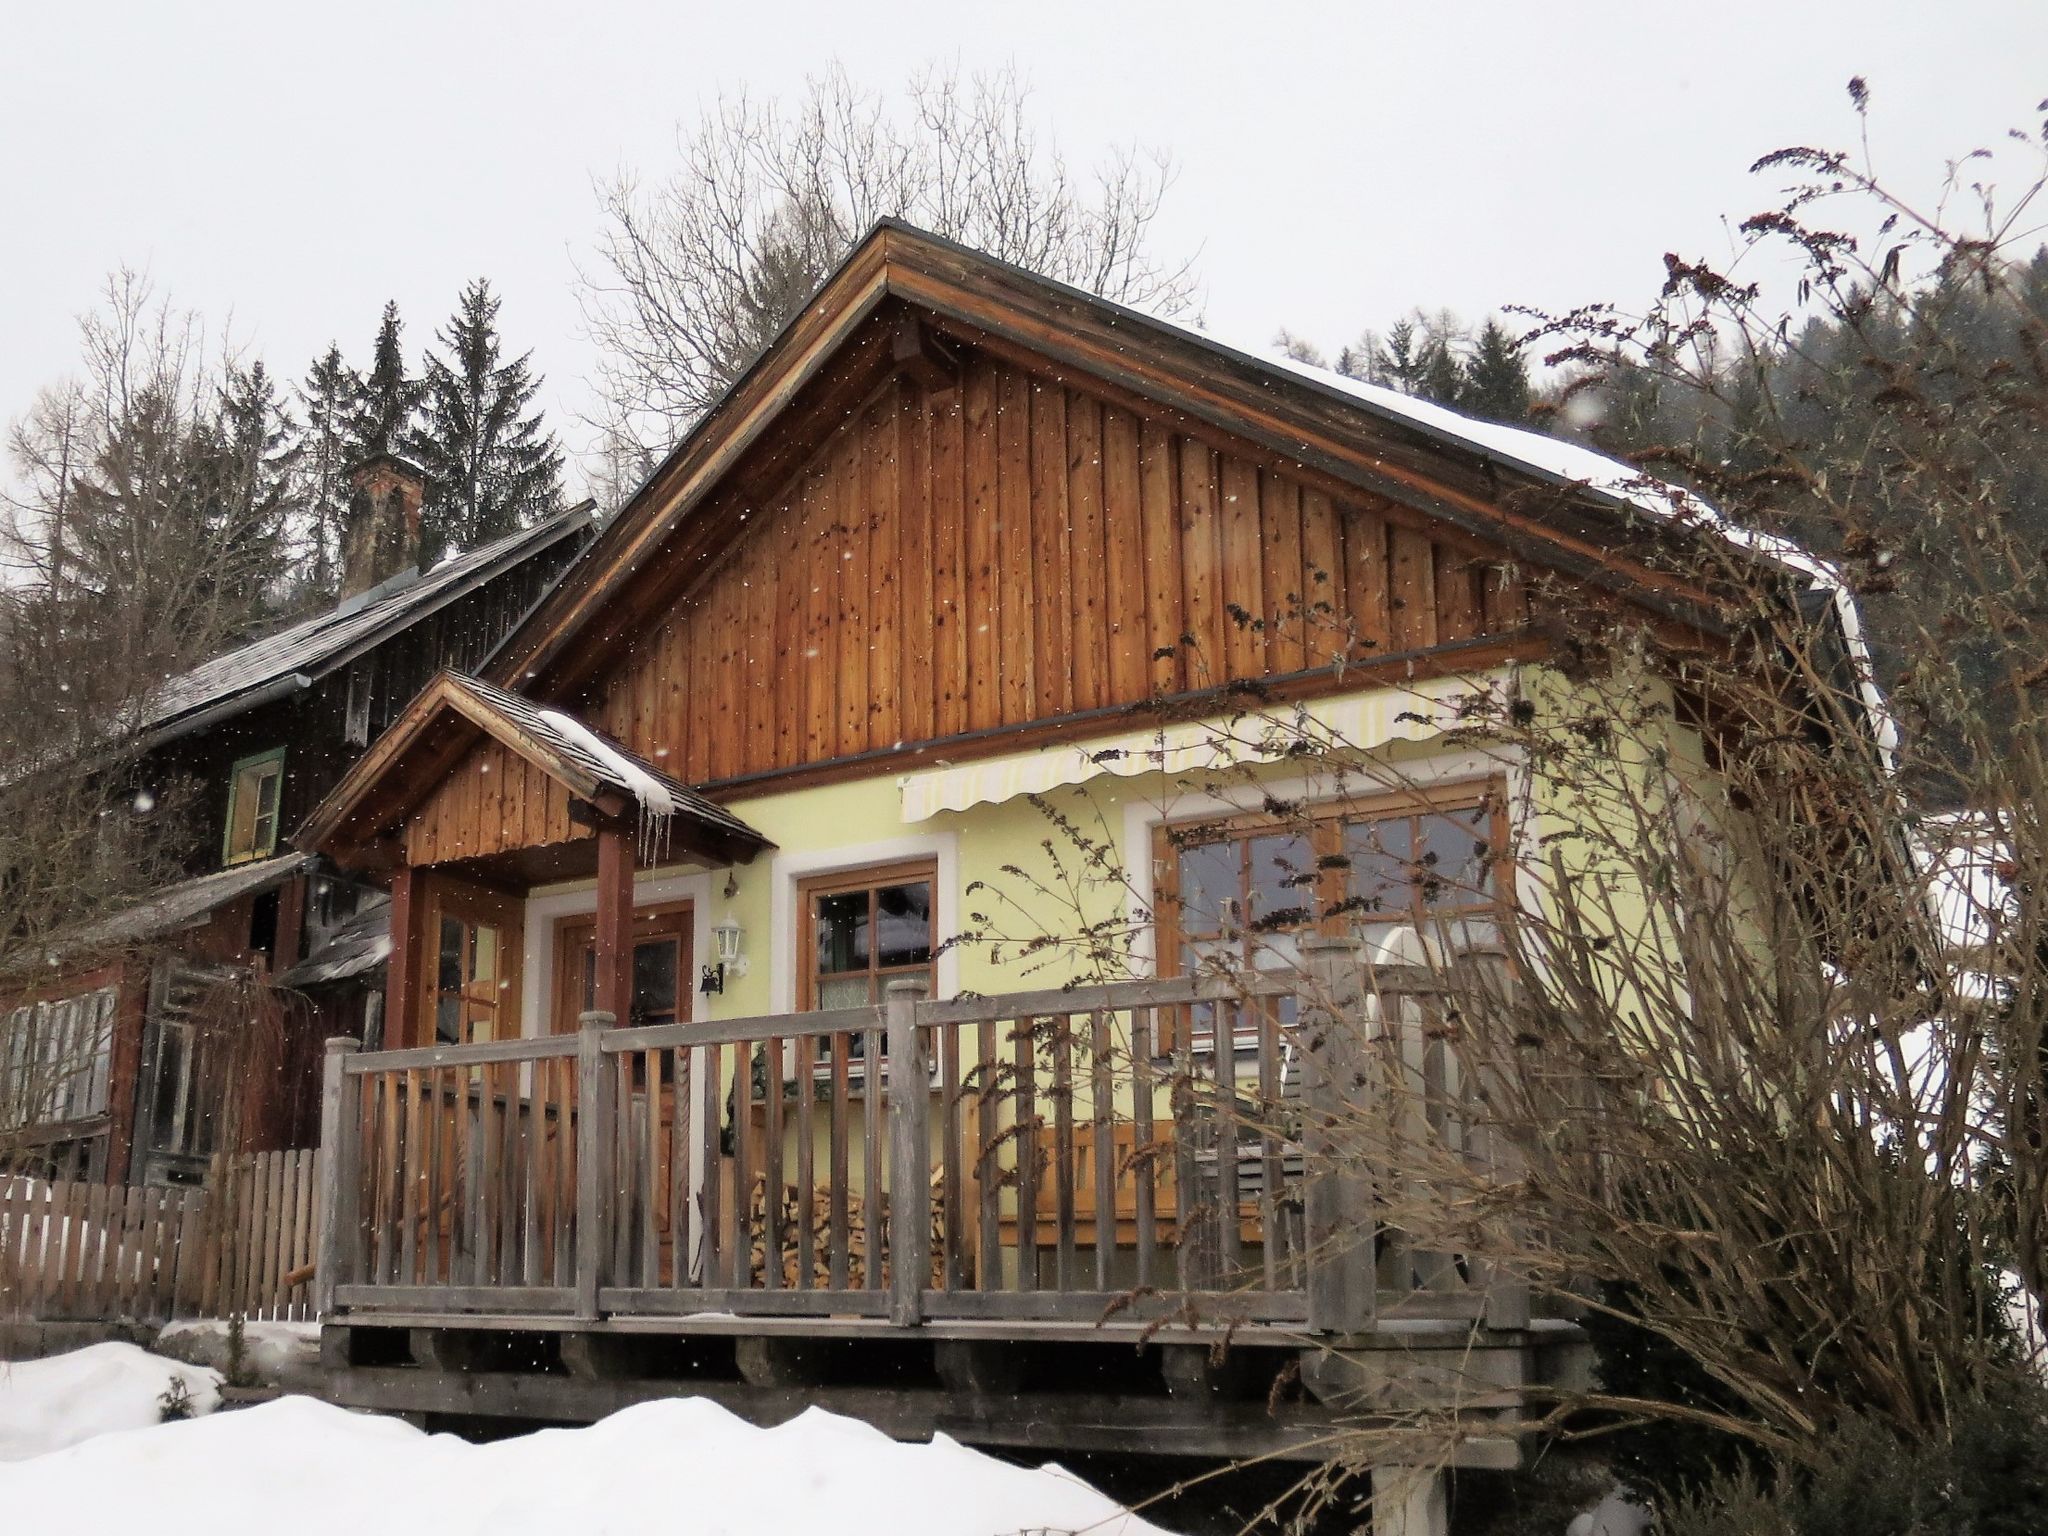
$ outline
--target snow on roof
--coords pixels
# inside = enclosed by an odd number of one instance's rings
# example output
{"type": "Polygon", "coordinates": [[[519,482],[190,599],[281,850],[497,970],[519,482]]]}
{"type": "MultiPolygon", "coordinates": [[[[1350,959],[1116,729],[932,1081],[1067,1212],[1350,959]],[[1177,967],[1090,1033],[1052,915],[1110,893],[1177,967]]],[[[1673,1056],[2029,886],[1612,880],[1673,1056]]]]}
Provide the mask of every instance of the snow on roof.
{"type": "Polygon", "coordinates": [[[580,720],[560,710],[544,708],[527,699],[465,674],[451,674],[454,681],[524,730],[611,787],[632,797],[652,824],[680,814],[716,826],[756,844],[764,841],[757,831],[713,801],[626,748],[602,736],[580,720]]]}
{"type": "Polygon", "coordinates": [[[1713,534],[1738,550],[1765,558],[1802,578],[1832,603],[1857,679],[1857,688],[1879,748],[1889,757],[1899,749],[1898,729],[1879,685],[1859,606],[1838,569],[1791,540],[1734,524],[1693,491],[1576,442],[1469,416],[1457,410],[1301,361],[1272,346],[1245,348],[1174,320],[1146,314],[1145,319],[1185,335],[1203,345],[1288,374],[1368,407],[1377,415],[1479,451],[1507,466],[1557,484],[1581,486],[1669,524],[1713,534]]]}
{"type": "Polygon", "coordinates": [[[367,905],[337,927],[303,959],[278,975],[274,983],[280,987],[297,988],[349,979],[374,969],[388,958],[392,946],[388,901],[379,900],[367,905]]]}
{"type": "Polygon", "coordinates": [[[65,934],[50,947],[56,956],[135,944],[194,925],[230,901],[274,888],[314,863],[312,854],[292,852],[261,860],[232,866],[161,888],[145,900],[65,934]]]}
{"type": "Polygon", "coordinates": [[[184,715],[302,674],[309,680],[352,656],[369,643],[424,616],[444,600],[448,601],[591,522],[588,508],[578,506],[439,564],[430,572],[367,604],[346,602],[210,660],[168,682],[141,724],[145,731],[158,730],[184,715]]]}
{"type": "MultiPolygon", "coordinates": [[[[757,1531],[809,1536],[1000,1536],[1029,1531],[1089,1532],[1093,1536],[1167,1536],[1058,1466],[1019,1467],[936,1434],[927,1442],[897,1442],[870,1426],[814,1408],[772,1428],[758,1428],[704,1398],[672,1398],[632,1406],[586,1428],[544,1430],[482,1445],[422,1432],[398,1419],[351,1412],[307,1397],[286,1397],[252,1407],[99,1438],[0,1470],[0,1501],[12,1530],[200,1530],[231,1536],[289,1530],[293,1535],[520,1536],[601,1530],[616,1536],[749,1536],[757,1531]]],[[[40,1376],[77,1369],[62,1359],[10,1368],[40,1376]]],[[[41,1386],[16,1395],[32,1424],[41,1386]]],[[[126,1401],[117,1428],[133,1421],[126,1401]]]]}

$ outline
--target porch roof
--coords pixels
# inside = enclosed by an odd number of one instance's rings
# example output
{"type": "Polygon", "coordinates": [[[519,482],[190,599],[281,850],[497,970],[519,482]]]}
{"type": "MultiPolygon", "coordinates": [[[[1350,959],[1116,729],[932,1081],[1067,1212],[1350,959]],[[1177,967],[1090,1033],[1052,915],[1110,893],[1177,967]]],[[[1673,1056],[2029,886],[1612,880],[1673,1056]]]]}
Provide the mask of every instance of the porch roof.
{"type": "Polygon", "coordinates": [[[762,834],[702,794],[564,711],[547,708],[452,669],[438,675],[309,816],[292,840],[300,847],[357,867],[374,861],[369,855],[480,741],[493,739],[559,783],[597,815],[640,825],[643,832],[658,831],[663,840],[725,862],[745,861],[770,843],[762,834]]]}

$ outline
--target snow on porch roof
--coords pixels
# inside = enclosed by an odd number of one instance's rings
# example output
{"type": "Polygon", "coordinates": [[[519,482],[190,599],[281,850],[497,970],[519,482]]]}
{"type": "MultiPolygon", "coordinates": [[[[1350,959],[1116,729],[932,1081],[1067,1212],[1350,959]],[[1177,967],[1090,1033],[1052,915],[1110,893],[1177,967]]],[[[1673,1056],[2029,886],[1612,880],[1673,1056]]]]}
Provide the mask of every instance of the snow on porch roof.
{"type": "Polygon", "coordinates": [[[221,907],[236,899],[270,890],[309,867],[315,861],[308,853],[289,853],[262,860],[228,867],[162,889],[140,903],[76,929],[51,945],[51,953],[61,956],[137,944],[199,924],[221,907]]]}
{"type": "Polygon", "coordinates": [[[311,814],[293,838],[300,846],[347,860],[345,849],[390,831],[457,766],[476,738],[495,741],[546,773],[576,798],[593,801],[610,814],[623,814],[622,802],[635,810],[645,853],[667,846],[671,832],[712,853],[745,861],[772,844],[765,836],[712,800],[576,718],[451,669],[440,673],[311,814]],[[438,750],[427,746],[437,727],[452,720],[473,736],[444,737],[438,750]]]}

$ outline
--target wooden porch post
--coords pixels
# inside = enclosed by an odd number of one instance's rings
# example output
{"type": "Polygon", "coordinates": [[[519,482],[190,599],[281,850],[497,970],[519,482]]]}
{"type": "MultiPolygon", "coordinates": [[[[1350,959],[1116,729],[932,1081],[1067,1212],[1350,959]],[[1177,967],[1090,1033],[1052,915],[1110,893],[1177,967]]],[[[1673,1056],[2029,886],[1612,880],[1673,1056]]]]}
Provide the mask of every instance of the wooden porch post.
{"type": "Polygon", "coordinates": [[[1344,1129],[1355,1117],[1384,1112],[1384,1105],[1374,1105],[1365,1056],[1365,1006],[1360,941],[1356,938],[1315,937],[1302,942],[1311,991],[1302,999],[1300,1030],[1306,1044],[1304,1081],[1306,1174],[1305,1206],[1308,1324],[1311,1331],[1344,1335],[1367,1332],[1375,1325],[1377,1297],[1373,1200],[1370,1174],[1357,1160],[1358,1137],[1344,1129]]]}
{"type": "Polygon", "coordinates": [[[598,855],[597,904],[595,918],[595,976],[594,1009],[621,1024],[629,1023],[632,995],[632,955],[633,887],[635,856],[632,828],[623,823],[608,820],[600,823],[597,830],[598,855]]]}
{"type": "Polygon", "coordinates": [[[404,1048],[415,1043],[419,972],[417,895],[419,872],[411,865],[402,865],[392,873],[390,891],[389,930],[391,946],[388,958],[382,1044],[387,1048],[404,1048]]]}

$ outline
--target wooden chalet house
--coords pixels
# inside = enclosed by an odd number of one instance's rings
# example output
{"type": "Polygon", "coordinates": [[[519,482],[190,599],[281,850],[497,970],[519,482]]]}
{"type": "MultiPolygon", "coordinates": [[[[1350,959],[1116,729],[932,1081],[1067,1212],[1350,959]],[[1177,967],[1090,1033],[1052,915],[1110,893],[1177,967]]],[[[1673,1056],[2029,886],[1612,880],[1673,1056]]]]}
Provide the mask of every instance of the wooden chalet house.
{"type": "Polygon", "coordinates": [[[163,836],[181,843],[184,879],[64,941],[50,975],[11,991],[0,1015],[0,1132],[30,1155],[25,1170],[61,1178],[141,1185],[197,1183],[213,1152],[310,1145],[316,1129],[320,1039],[335,1034],[377,1039],[386,928],[384,892],[312,853],[293,850],[284,838],[439,668],[481,666],[590,537],[590,511],[581,507],[422,571],[417,563],[423,482],[413,466],[389,456],[360,466],[341,597],[334,607],[230,651],[171,681],[151,706],[131,784],[136,814],[161,818],[163,836]],[[280,1035],[252,1058],[241,1040],[210,1034],[207,1014],[249,1009],[253,991],[281,986],[300,990],[273,1010],[280,1035]],[[237,1100],[240,1148],[219,1145],[216,1111],[228,1096],[237,1100]]]}
{"type": "MultiPolygon", "coordinates": [[[[1532,605],[1530,572],[1675,624],[1712,627],[1712,605],[1657,568],[1622,467],[1583,451],[1224,346],[891,222],[878,226],[480,671],[441,674],[337,784],[296,836],[302,849],[392,893],[382,1052],[331,1051],[323,1127],[330,1201],[321,1276],[343,1401],[420,1412],[581,1419],[680,1382],[769,1418],[820,1401],[895,1430],[1046,1447],[1308,1455],[1344,1402],[1335,1388],[1268,1406],[1285,1362],[1420,1354],[1484,1416],[1553,1367],[1573,1328],[1456,1267],[1375,1245],[1361,1182],[1315,1166],[1284,1122],[1234,1138],[1166,1083],[1199,1078],[1210,1101],[1312,1101],[1336,1080],[1295,1037],[1291,975],[1225,961],[1248,916],[1290,903],[1276,868],[1376,882],[1371,920],[1270,926],[1263,939],[1343,998],[1406,928],[1454,913],[1480,929],[1513,891],[1500,830],[1503,766],[1451,744],[1426,701],[1543,661],[1574,615],[1532,605]],[[1234,680],[1337,724],[1385,788],[1324,805],[1307,833],[1261,814],[1290,769],[1273,761],[1240,793],[1186,787],[1234,680]],[[1143,930],[1139,978],[1069,989],[1059,960],[950,937],[985,924],[1002,888],[1052,887],[1049,811],[1085,821],[1131,878],[1094,885],[1046,928],[1121,914],[1143,930]],[[1366,844],[1411,852],[1336,875],[1323,855],[1366,844]],[[1248,1373],[1223,1379],[1206,1348],[1224,1324],[1248,1373]]],[[[1513,1437],[1478,1437],[1459,1456],[1513,1460],[1513,1437]]],[[[1378,1376],[1394,1408],[1419,1377],[1378,1376]]]]}

